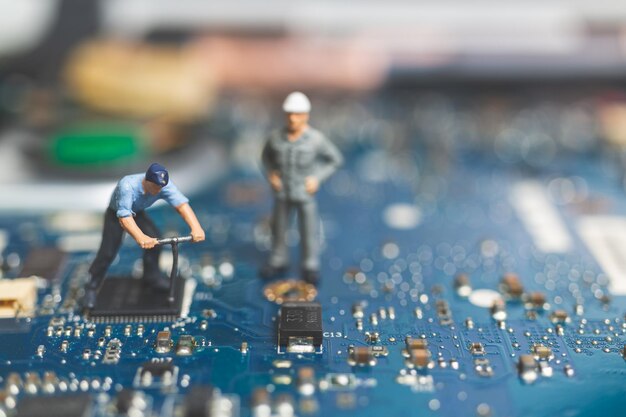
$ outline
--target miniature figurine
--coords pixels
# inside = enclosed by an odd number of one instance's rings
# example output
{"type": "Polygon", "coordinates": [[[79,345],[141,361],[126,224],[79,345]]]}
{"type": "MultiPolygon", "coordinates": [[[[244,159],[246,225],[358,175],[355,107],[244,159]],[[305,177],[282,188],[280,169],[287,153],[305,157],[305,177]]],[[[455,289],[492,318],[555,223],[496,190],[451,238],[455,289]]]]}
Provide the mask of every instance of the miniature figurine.
{"type": "Polygon", "coordinates": [[[173,206],[190,228],[193,243],[205,240],[205,234],[187,199],[169,179],[169,174],[165,167],[157,163],[152,163],[145,174],[140,173],[123,177],[118,183],[112,195],[104,217],[104,224],[101,244],[95,259],[89,270],[91,278],[85,291],[84,306],[89,309],[94,308],[98,292],[103,284],[106,272],[120,249],[124,231],[130,234],[144,251],[143,257],[144,279],[146,283],[160,289],[167,290],[170,284],[166,276],[159,269],[159,258],[161,250],[157,242],[160,232],[144,210],[148,208],[158,200],[163,199],[173,206]]]}
{"type": "Polygon", "coordinates": [[[343,162],[343,158],[339,150],[320,132],[310,127],[308,123],[311,106],[309,99],[302,92],[293,92],[284,100],[283,107],[286,117],[286,128],[273,132],[265,144],[262,155],[262,162],[269,182],[274,192],[275,202],[272,217],[272,247],[269,259],[259,272],[263,278],[269,278],[285,273],[288,266],[288,251],[285,240],[285,235],[291,212],[296,210],[298,219],[301,247],[301,262],[302,278],[308,283],[317,284],[319,277],[319,259],[318,218],[316,202],[314,196],[322,182],[329,178],[343,162]]]}

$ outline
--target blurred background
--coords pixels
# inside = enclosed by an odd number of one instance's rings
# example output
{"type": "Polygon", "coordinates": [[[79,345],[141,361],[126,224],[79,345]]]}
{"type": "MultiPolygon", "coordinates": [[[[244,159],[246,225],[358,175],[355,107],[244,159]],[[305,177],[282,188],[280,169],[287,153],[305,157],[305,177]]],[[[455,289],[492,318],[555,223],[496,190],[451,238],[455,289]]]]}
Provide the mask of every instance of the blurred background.
{"type": "Polygon", "coordinates": [[[103,209],[114,182],[126,173],[143,171],[152,160],[168,166],[178,185],[189,193],[205,189],[233,164],[255,170],[265,133],[283,122],[279,104],[287,92],[297,89],[311,96],[314,106],[312,123],[343,147],[347,141],[375,135],[391,147],[411,140],[428,150],[429,159],[420,165],[435,171],[451,163],[455,152],[469,150],[532,172],[553,164],[557,155],[602,153],[622,167],[626,159],[626,9],[619,0],[433,1],[282,1],[233,0],[226,2],[147,0],[0,0],[0,210],[103,209]]]}

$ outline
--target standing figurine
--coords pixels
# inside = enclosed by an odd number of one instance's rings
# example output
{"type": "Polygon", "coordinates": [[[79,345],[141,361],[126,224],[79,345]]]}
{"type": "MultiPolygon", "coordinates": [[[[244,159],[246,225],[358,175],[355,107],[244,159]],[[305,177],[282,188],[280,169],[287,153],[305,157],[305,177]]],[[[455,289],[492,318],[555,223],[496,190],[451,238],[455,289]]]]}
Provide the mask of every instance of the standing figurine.
{"type": "Polygon", "coordinates": [[[273,132],[265,144],[262,155],[262,161],[269,182],[274,192],[275,202],[272,217],[272,247],[269,259],[259,272],[263,278],[270,278],[286,272],[288,265],[288,249],[284,240],[291,212],[295,210],[298,218],[301,247],[301,260],[302,278],[308,283],[317,284],[319,277],[319,248],[317,207],[314,195],[318,190],[321,183],[331,176],[343,162],[342,153],[321,133],[308,125],[311,106],[309,99],[302,92],[293,92],[284,100],[283,107],[286,117],[286,128],[273,132]]]}
{"type": "Polygon", "coordinates": [[[193,242],[199,242],[205,240],[205,234],[187,199],[169,179],[168,171],[160,164],[152,163],[145,174],[140,173],[126,176],[119,181],[111,197],[109,205],[105,213],[101,245],[89,270],[91,277],[86,289],[84,306],[89,309],[94,308],[98,292],[102,286],[107,270],[120,249],[124,231],[129,233],[144,251],[143,255],[144,279],[149,285],[165,290],[169,287],[169,282],[159,268],[159,258],[161,250],[157,243],[160,232],[144,210],[161,198],[173,206],[190,228],[193,242]]]}

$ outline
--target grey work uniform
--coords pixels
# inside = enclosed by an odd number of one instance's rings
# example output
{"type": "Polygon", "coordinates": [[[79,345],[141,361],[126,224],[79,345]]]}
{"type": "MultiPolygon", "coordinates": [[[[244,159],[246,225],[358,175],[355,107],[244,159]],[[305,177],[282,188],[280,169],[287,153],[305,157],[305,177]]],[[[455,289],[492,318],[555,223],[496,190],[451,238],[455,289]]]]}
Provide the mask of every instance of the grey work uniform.
{"type": "Polygon", "coordinates": [[[274,267],[288,266],[288,251],[285,240],[285,234],[292,209],[297,212],[301,244],[301,267],[306,270],[319,270],[319,240],[317,235],[318,217],[315,197],[305,190],[305,178],[309,176],[316,177],[321,183],[333,174],[343,161],[342,153],[320,132],[310,127],[297,139],[289,142],[286,129],[273,132],[265,144],[262,155],[263,166],[268,174],[277,171],[282,181],[282,190],[274,191],[275,203],[272,219],[272,247],[269,264],[274,267]]]}

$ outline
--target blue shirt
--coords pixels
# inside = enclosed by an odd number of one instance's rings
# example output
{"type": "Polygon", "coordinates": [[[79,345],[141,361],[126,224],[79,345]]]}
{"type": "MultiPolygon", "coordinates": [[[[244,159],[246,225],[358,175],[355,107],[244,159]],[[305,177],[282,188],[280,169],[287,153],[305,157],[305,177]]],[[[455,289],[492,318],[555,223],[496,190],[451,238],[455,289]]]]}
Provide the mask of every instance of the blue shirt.
{"type": "Polygon", "coordinates": [[[115,211],[118,218],[133,216],[138,212],[142,211],[154,204],[158,199],[163,199],[173,206],[176,207],[189,201],[178,189],[171,181],[165,186],[155,195],[144,192],[142,184],[145,174],[142,173],[125,176],[119,181],[111,197],[109,207],[115,211]]]}

